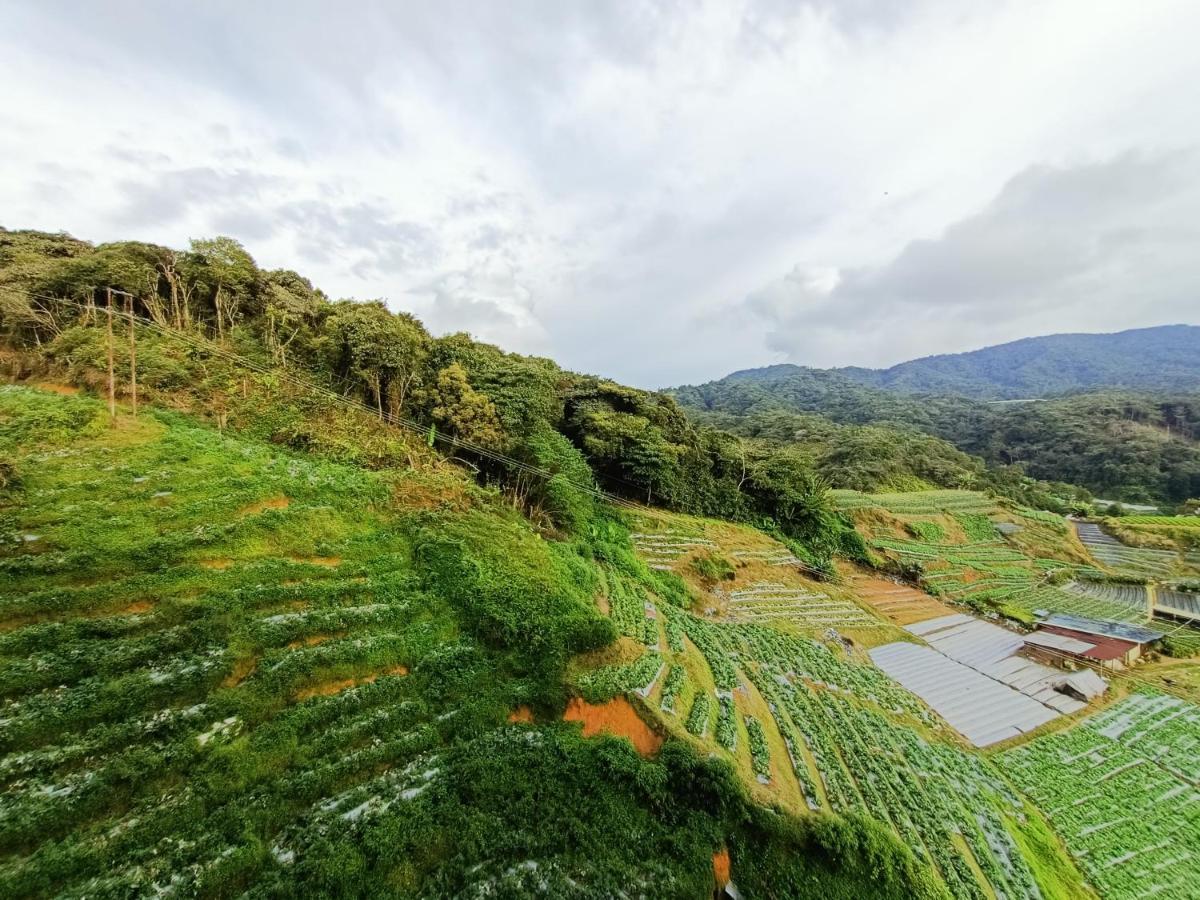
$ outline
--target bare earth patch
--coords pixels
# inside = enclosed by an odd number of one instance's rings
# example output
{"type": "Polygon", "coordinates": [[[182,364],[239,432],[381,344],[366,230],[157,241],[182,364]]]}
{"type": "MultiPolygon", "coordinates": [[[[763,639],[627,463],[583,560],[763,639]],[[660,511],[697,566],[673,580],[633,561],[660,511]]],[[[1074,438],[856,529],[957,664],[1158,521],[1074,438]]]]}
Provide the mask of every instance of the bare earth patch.
{"type": "Polygon", "coordinates": [[[35,388],[64,396],[74,396],[80,394],[80,389],[74,386],[60,383],[48,382],[41,382],[33,384],[35,388]]]}
{"type": "Polygon", "coordinates": [[[291,642],[287,644],[287,649],[296,649],[302,647],[309,647],[318,645],[336,637],[343,636],[338,634],[314,634],[291,642]]]}
{"type": "Polygon", "coordinates": [[[146,613],[151,610],[153,605],[150,601],[142,600],[129,604],[120,610],[118,614],[125,615],[130,615],[146,613]]]}
{"type": "Polygon", "coordinates": [[[266,499],[249,505],[238,511],[238,516],[243,516],[256,515],[269,510],[280,510],[288,508],[290,504],[290,499],[285,496],[281,495],[276,497],[266,499]]]}
{"type": "Polygon", "coordinates": [[[257,666],[258,659],[254,656],[250,656],[236,662],[233,669],[227,677],[222,681],[221,686],[224,688],[234,688],[253,673],[257,666]]]}
{"type": "Polygon", "coordinates": [[[326,567],[335,567],[341,564],[343,558],[336,556],[315,556],[307,557],[293,556],[288,558],[293,562],[326,567]]]}
{"type": "Polygon", "coordinates": [[[661,747],[664,739],[646,724],[628,700],[622,697],[615,698],[602,704],[592,704],[578,697],[570,699],[563,716],[564,721],[577,721],[583,723],[583,736],[590,737],[602,734],[608,734],[629,739],[639,754],[646,757],[654,755],[661,747]]]}
{"type": "Polygon", "coordinates": [[[908,586],[875,577],[855,575],[850,582],[856,596],[896,625],[902,626],[937,617],[954,614],[955,610],[924,593],[908,586]]]}
{"type": "Polygon", "coordinates": [[[718,851],[713,854],[713,867],[714,879],[718,887],[721,888],[728,884],[731,878],[731,862],[728,849],[723,847],[718,851]]]}
{"type": "Polygon", "coordinates": [[[406,666],[400,665],[359,678],[350,678],[331,680],[317,683],[299,691],[294,696],[294,700],[299,701],[318,696],[330,696],[352,687],[373,682],[379,677],[387,675],[402,676],[407,675],[409,671],[406,666]]]}
{"type": "Polygon", "coordinates": [[[520,706],[508,715],[508,722],[513,723],[519,723],[532,724],[534,721],[533,711],[527,706],[520,706]]]}

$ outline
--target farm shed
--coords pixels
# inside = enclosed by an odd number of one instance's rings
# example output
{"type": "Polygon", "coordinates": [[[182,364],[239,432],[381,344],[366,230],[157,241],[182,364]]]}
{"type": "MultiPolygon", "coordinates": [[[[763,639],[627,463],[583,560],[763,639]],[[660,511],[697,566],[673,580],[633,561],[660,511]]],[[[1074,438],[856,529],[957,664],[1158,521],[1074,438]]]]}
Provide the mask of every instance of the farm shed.
{"type": "Polygon", "coordinates": [[[1107,682],[1090,669],[1085,669],[1067,676],[1057,687],[1058,690],[1085,702],[1102,695],[1107,690],[1107,682]]]}
{"type": "Polygon", "coordinates": [[[1066,657],[1072,657],[1085,663],[1111,670],[1123,669],[1134,664],[1140,657],[1145,647],[1162,638],[1162,632],[1129,624],[1054,613],[1040,623],[1037,631],[1025,638],[1026,649],[1032,657],[1060,662],[1066,657]]]}

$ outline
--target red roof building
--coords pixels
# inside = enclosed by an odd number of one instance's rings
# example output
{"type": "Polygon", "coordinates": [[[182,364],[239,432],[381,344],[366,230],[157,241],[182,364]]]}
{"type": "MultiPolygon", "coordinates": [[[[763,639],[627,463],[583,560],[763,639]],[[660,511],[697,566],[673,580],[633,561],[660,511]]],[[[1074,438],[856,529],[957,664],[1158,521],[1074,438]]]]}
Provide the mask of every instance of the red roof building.
{"type": "Polygon", "coordinates": [[[1039,624],[1037,630],[1025,638],[1027,654],[1043,662],[1058,663],[1073,659],[1088,666],[1116,670],[1133,665],[1140,657],[1144,649],[1162,637],[1164,633],[1143,626],[1106,620],[1098,620],[1064,614],[1048,614],[1039,624]]]}

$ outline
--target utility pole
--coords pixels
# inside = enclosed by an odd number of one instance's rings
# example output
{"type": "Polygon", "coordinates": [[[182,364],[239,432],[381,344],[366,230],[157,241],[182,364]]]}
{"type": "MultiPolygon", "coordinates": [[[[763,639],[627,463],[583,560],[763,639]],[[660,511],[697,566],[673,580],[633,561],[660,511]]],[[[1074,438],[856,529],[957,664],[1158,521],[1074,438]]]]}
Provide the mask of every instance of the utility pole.
{"type": "Polygon", "coordinates": [[[113,330],[113,301],[111,288],[106,288],[107,312],[107,357],[108,379],[108,391],[110,418],[110,426],[115,427],[116,410],[115,405],[115,396],[113,330]]]}
{"type": "Polygon", "coordinates": [[[136,359],[135,325],[133,311],[133,298],[132,294],[126,294],[126,308],[129,319],[130,380],[130,388],[132,415],[136,419],[138,409],[136,359]]]}

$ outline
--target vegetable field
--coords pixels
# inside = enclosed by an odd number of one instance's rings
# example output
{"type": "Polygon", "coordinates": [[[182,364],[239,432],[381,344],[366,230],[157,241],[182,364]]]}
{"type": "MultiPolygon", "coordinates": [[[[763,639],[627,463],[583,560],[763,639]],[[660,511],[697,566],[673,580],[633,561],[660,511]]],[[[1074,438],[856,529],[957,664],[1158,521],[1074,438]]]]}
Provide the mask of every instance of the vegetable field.
{"type": "MultiPolygon", "coordinates": [[[[766,699],[774,727],[783,738],[787,759],[781,761],[792,768],[809,807],[867,814],[889,825],[924,858],[933,862],[954,897],[985,897],[977,872],[1007,897],[1040,897],[1032,873],[1022,860],[1010,822],[1026,817],[1022,801],[985,761],[950,744],[925,737],[925,729],[940,727],[923,703],[890,680],[875,667],[829,645],[780,632],[759,624],[715,624],[688,613],[673,611],[704,655],[720,691],[740,692],[751,686],[766,699]]],[[[746,722],[756,773],[766,773],[765,740],[757,736],[764,723],[746,722]]],[[[726,709],[737,710],[723,701],[716,727],[720,732],[726,709]]],[[[706,715],[712,702],[701,696],[706,715]]],[[[689,722],[689,730],[701,735],[700,727],[689,722]]]]}
{"type": "Polygon", "coordinates": [[[831,495],[836,507],[844,511],[867,508],[881,508],[899,515],[935,515],[941,513],[957,513],[981,515],[989,515],[997,509],[996,502],[980,492],[957,490],[936,490],[889,494],[868,494],[850,490],[833,490],[831,495]]]}
{"type": "Polygon", "coordinates": [[[1047,736],[1000,756],[1000,765],[1018,785],[1039,803],[1103,897],[1116,899],[1152,897],[1185,900],[1195,897],[1196,873],[1200,867],[1200,764],[1200,708],[1168,695],[1142,692],[1090,718],[1071,731],[1047,736]]]}

